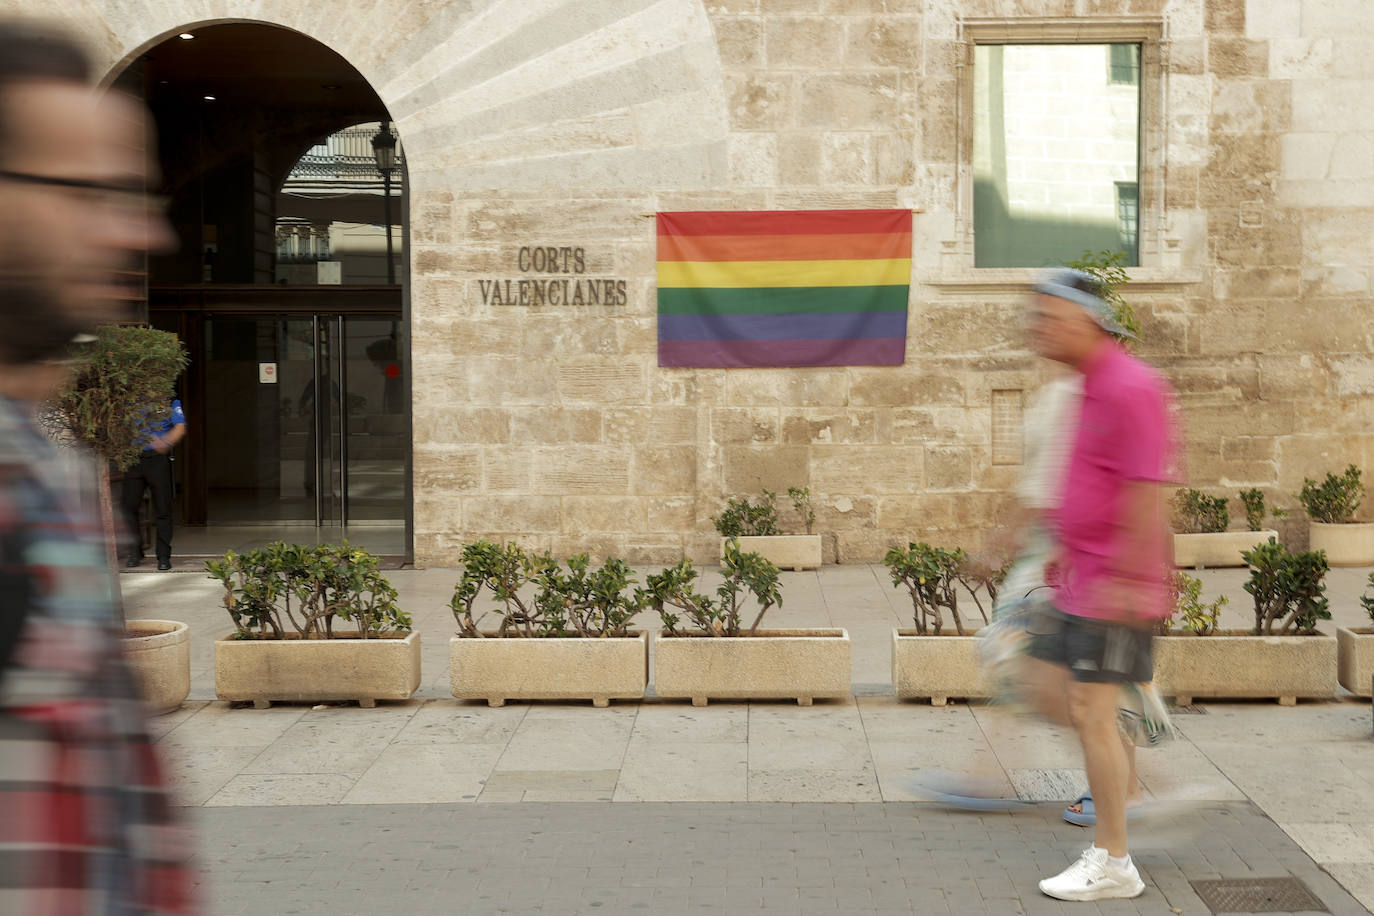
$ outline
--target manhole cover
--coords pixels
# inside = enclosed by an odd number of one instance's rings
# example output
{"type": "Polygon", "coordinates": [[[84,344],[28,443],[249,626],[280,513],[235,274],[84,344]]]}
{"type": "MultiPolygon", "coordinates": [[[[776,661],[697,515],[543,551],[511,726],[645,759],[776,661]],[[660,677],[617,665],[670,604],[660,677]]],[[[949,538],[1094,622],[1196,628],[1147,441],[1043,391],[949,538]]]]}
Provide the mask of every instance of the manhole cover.
{"type": "Polygon", "coordinates": [[[1198,880],[1190,882],[1196,893],[1214,914],[1231,913],[1304,912],[1316,911],[1329,912],[1326,906],[1298,878],[1280,878],[1226,879],[1198,880]]]}

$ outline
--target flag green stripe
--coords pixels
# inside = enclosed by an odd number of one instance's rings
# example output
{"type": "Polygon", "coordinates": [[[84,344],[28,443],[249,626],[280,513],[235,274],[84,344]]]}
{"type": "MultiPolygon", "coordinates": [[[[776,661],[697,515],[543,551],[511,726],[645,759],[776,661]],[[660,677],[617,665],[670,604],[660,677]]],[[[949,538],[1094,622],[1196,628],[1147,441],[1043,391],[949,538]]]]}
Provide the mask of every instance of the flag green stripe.
{"type": "Polygon", "coordinates": [[[903,311],[907,309],[909,289],[907,285],[888,286],[804,287],[767,288],[676,288],[658,289],[658,314],[739,314],[834,313],[880,311],[903,311]]]}

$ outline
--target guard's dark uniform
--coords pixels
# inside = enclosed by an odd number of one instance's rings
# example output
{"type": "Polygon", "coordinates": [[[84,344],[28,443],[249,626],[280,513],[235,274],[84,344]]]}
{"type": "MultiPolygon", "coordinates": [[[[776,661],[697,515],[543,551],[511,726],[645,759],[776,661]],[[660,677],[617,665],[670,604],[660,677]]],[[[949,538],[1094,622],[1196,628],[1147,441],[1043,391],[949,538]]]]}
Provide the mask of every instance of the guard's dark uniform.
{"type": "Polygon", "coordinates": [[[150,432],[138,464],[126,471],[122,488],[122,506],[126,521],[133,536],[133,548],[130,553],[129,565],[136,565],[143,557],[141,534],[138,518],[140,505],[145,487],[150,490],[156,520],[156,555],[159,568],[170,568],[172,529],[171,511],[173,484],[170,453],[160,453],[151,448],[152,435],[165,435],[176,426],[187,423],[180,401],[173,399],[169,417],[150,432]]]}

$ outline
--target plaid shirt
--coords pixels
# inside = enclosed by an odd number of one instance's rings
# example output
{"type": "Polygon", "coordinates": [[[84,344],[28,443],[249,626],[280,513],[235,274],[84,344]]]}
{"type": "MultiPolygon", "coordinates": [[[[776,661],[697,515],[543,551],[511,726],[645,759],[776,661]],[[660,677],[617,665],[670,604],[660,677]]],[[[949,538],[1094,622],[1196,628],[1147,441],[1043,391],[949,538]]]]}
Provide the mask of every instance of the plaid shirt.
{"type": "Polygon", "coordinates": [[[117,583],[106,563],[101,529],[83,505],[92,506],[94,491],[87,461],[84,488],[74,481],[72,454],[59,454],[15,403],[0,398],[0,614],[24,616],[19,640],[0,682],[0,913],[24,916],[192,912],[188,835],[171,821],[171,808],[132,677],[121,659],[122,634],[117,583]]]}

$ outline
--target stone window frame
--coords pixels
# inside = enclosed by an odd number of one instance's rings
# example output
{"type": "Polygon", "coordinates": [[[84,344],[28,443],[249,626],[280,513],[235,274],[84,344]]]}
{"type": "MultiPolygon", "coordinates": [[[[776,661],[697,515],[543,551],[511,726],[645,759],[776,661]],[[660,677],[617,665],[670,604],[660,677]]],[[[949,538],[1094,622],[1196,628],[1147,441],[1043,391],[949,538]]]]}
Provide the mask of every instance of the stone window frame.
{"type": "Polygon", "coordinates": [[[1164,202],[1167,70],[1164,20],[1151,17],[1116,17],[1108,18],[965,18],[959,22],[959,40],[964,48],[958,64],[956,160],[956,239],[944,242],[941,277],[934,282],[1023,285],[1039,272],[1040,268],[975,267],[973,214],[974,56],[976,45],[1073,44],[1137,43],[1141,45],[1140,78],[1137,266],[1128,269],[1131,274],[1154,274],[1162,265],[1166,247],[1164,202]]]}

